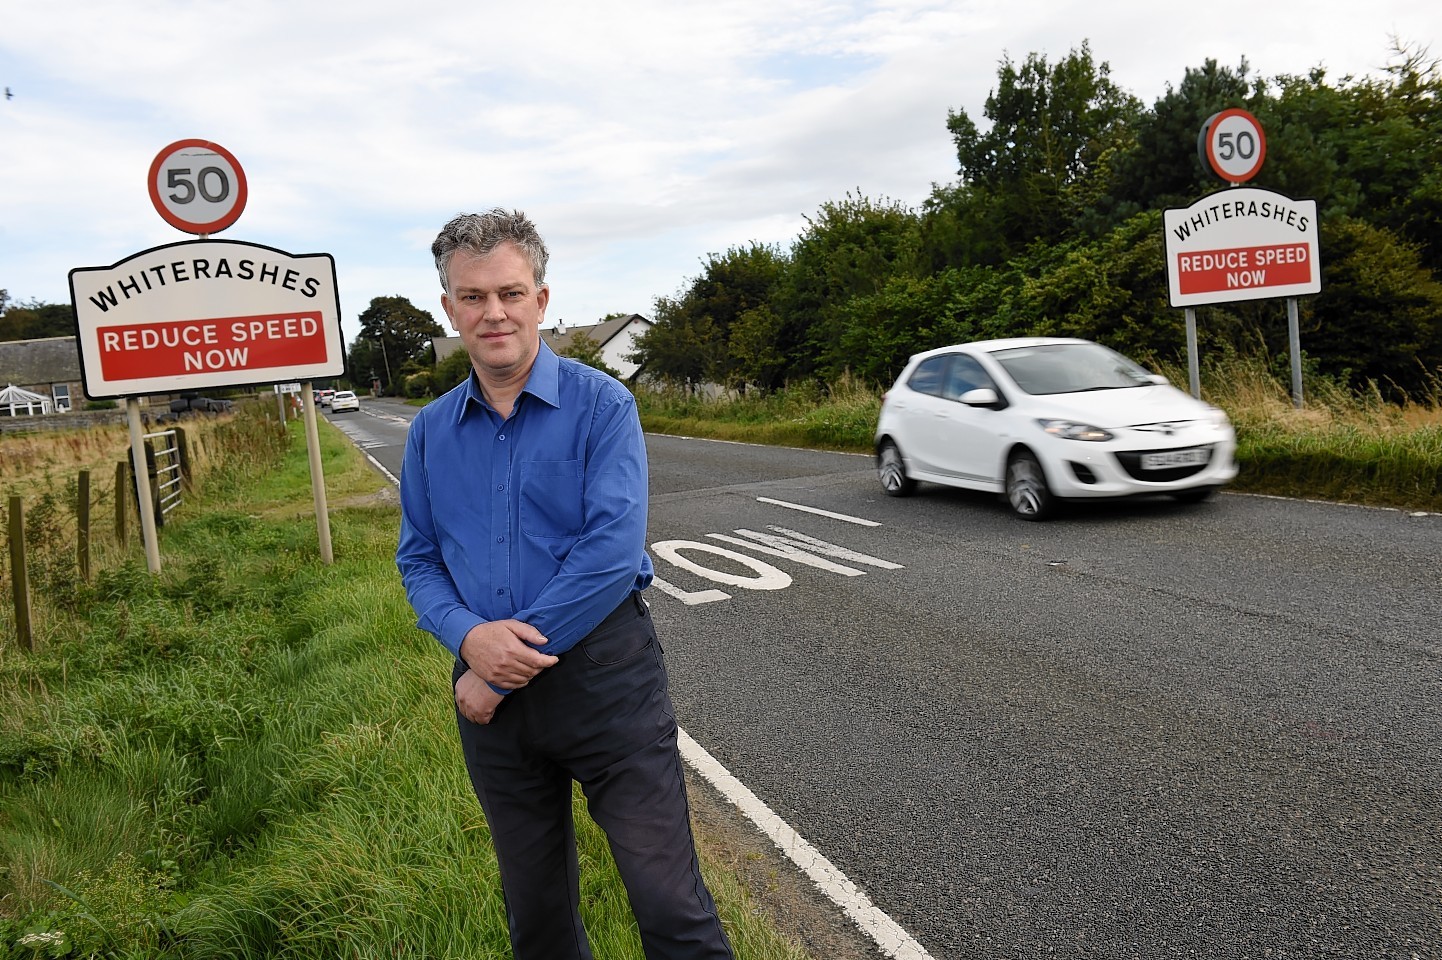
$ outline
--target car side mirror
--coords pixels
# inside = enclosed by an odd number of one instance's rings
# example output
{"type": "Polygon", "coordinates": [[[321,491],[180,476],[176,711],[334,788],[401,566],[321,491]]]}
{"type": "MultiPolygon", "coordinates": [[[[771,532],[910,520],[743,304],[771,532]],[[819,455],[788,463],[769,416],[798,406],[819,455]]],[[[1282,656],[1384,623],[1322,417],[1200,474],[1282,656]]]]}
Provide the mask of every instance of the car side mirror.
{"type": "Polygon", "coordinates": [[[1166,376],[1158,374],[1149,374],[1146,378],[1147,382],[1153,385],[1168,385],[1170,382],[1166,376]]]}
{"type": "Polygon", "coordinates": [[[958,398],[960,402],[969,406],[979,407],[996,406],[1001,398],[993,388],[976,388],[965,392],[958,398]]]}

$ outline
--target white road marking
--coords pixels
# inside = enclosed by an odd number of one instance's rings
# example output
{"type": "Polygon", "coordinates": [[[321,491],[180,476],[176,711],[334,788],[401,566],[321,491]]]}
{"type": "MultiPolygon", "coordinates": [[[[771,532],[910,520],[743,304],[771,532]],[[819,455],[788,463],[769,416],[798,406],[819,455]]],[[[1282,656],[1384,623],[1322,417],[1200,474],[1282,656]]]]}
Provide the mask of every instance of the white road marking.
{"type": "Polygon", "coordinates": [[[836,904],[843,909],[849,918],[872,939],[886,956],[904,960],[933,960],[930,954],[825,857],[788,825],[751,791],[683,730],[678,729],[678,746],[684,759],[743,813],[836,904]]]}
{"type": "Polygon", "coordinates": [[[788,502],[765,497],[756,497],[758,502],[776,505],[786,508],[810,513],[859,525],[873,527],[881,526],[879,522],[863,519],[808,506],[788,502]]]}

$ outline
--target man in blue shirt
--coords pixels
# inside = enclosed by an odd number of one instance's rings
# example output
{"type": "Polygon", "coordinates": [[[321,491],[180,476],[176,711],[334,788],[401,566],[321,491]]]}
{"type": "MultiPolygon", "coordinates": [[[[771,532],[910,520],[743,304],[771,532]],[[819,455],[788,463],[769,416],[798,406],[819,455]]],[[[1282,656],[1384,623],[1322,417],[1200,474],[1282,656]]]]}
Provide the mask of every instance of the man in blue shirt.
{"type": "Polygon", "coordinates": [[[419,624],[456,656],[453,683],[461,743],[468,772],[489,824],[500,868],[514,955],[521,960],[592,957],[578,909],[580,883],[571,810],[571,781],[581,783],[593,818],[606,832],[649,958],[731,958],[732,953],[698,866],[662,655],[642,592],[654,575],[644,547],[648,499],[646,452],[633,396],[613,378],[575,361],[557,357],[539,336],[550,291],[544,280],[548,251],[524,214],[497,209],[452,219],[433,244],[446,313],[471,358],[472,376],[421,411],[410,427],[401,478],[402,524],[396,562],[419,624]]]}

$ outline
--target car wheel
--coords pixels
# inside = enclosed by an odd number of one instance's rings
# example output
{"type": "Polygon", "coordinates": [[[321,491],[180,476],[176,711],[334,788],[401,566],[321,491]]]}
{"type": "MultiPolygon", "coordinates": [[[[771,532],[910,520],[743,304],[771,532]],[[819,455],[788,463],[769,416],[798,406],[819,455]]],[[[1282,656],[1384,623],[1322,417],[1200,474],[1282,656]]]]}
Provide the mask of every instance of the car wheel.
{"type": "Polygon", "coordinates": [[[916,489],[916,481],[907,476],[903,460],[898,447],[892,441],[886,441],[878,453],[877,462],[879,479],[885,493],[890,496],[897,497],[909,496],[916,489]]]}
{"type": "Polygon", "coordinates": [[[1208,486],[1172,492],[1170,496],[1182,504],[1194,504],[1204,502],[1212,496],[1216,488],[1208,486]]]}
{"type": "Polygon", "coordinates": [[[1005,483],[1005,495],[1012,510],[1020,518],[1033,521],[1042,520],[1051,514],[1055,507],[1056,499],[1050,491],[1041,465],[1031,452],[1023,450],[1013,454],[1007,465],[1005,483]]]}

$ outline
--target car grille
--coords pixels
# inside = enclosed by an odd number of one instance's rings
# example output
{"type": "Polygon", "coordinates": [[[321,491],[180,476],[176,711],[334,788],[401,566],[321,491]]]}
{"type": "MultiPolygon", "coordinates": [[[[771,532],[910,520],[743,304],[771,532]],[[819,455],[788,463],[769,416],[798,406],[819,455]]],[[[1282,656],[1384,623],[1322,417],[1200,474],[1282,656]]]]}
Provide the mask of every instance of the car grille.
{"type": "Polygon", "coordinates": [[[1114,455],[1124,470],[1134,479],[1149,482],[1168,482],[1188,478],[1206,469],[1215,451],[1211,445],[1206,445],[1208,455],[1207,462],[1157,470],[1143,470],[1141,466],[1142,457],[1148,453],[1163,453],[1167,450],[1118,452],[1114,455]]]}

